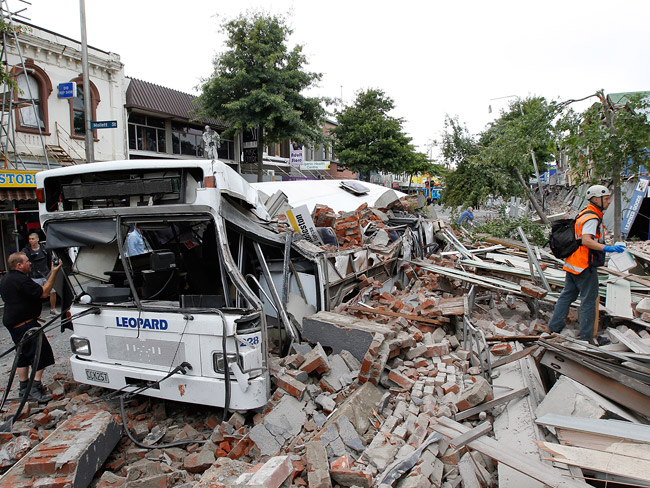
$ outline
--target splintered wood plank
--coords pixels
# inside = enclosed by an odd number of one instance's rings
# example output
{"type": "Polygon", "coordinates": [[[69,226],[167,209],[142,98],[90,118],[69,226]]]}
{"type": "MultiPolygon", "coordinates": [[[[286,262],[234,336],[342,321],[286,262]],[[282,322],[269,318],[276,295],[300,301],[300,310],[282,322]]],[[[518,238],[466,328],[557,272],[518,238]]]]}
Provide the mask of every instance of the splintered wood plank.
{"type": "Polygon", "coordinates": [[[536,423],[564,430],[595,434],[612,438],[639,442],[650,443],[650,425],[632,423],[627,421],[608,419],[598,419],[574,417],[555,414],[545,414],[537,419],[536,423]]]}
{"type": "Polygon", "coordinates": [[[354,306],[348,306],[347,309],[350,310],[363,313],[405,318],[406,319],[433,325],[440,325],[449,321],[450,320],[444,317],[432,318],[423,317],[415,315],[395,312],[373,308],[354,306]]]}
{"type": "Polygon", "coordinates": [[[577,466],[589,470],[645,481],[650,480],[650,459],[636,457],[637,453],[629,449],[629,445],[624,448],[619,448],[622,452],[607,452],[549,443],[539,441],[539,446],[544,450],[552,455],[554,461],[577,466]]]}
{"type": "Polygon", "coordinates": [[[462,296],[457,298],[442,298],[438,304],[438,309],[439,307],[443,316],[454,315],[463,315],[465,311],[464,304],[464,299],[462,296]]]}
{"type": "MultiPolygon", "coordinates": [[[[469,442],[468,447],[484,454],[499,462],[509,466],[519,472],[552,488],[590,488],[584,481],[564,476],[557,470],[551,466],[543,463],[537,458],[532,456],[523,454],[506,443],[497,441],[487,436],[469,442]]],[[[450,438],[457,437],[459,433],[464,433],[472,429],[448,418],[442,417],[430,425],[432,429],[450,438]]]]}
{"type": "Polygon", "coordinates": [[[612,451],[616,445],[623,444],[631,444],[642,447],[649,454],[645,457],[650,456],[650,445],[631,441],[621,441],[614,438],[592,433],[580,432],[556,428],[557,437],[561,444],[576,447],[601,451],[612,451]]]}

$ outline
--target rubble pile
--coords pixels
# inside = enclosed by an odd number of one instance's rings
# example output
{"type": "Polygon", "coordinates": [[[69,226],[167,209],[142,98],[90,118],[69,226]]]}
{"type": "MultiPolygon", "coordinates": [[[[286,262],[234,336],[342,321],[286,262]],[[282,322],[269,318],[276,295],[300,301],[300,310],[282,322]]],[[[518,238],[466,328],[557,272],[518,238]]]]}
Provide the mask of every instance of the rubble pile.
{"type": "MultiPolygon", "coordinates": [[[[82,479],[93,464],[82,460],[86,454],[62,448],[67,431],[97,418],[98,434],[112,448],[97,459],[92,487],[124,487],[372,487],[545,486],[560,487],[587,487],[585,480],[599,479],[650,487],[646,464],[650,458],[650,320],[650,279],[642,276],[650,261],[645,245],[631,246],[641,274],[607,268],[602,271],[601,318],[612,344],[596,346],[573,339],[577,310],[573,308],[563,335],[548,335],[547,323],[564,281],[561,263],[549,254],[524,243],[462,241],[464,237],[411,213],[411,201],[394,199],[375,209],[364,204],[352,212],[336,214],[331,208],[318,204],[311,215],[316,227],[332,229],[337,242],[320,246],[338,281],[349,280],[333,307],[303,315],[301,322],[301,342],[294,342],[285,357],[271,356],[268,367],[275,390],[263,411],[228,413],[148,398],[127,398],[123,416],[117,403],[104,389],[79,386],[59,377],[50,387],[56,399],[44,408],[30,403],[10,433],[0,434],[0,468],[9,469],[0,480],[0,486],[60,486],[82,479]],[[375,273],[390,260],[395,262],[394,273],[375,273]],[[115,426],[124,421],[129,435],[114,436],[115,426]],[[56,458],[43,461],[46,451],[56,458]],[[389,254],[376,251],[391,246],[389,254]]],[[[18,403],[12,402],[3,419],[10,419],[18,403]]],[[[304,251],[320,247],[298,241],[304,251]]]]}

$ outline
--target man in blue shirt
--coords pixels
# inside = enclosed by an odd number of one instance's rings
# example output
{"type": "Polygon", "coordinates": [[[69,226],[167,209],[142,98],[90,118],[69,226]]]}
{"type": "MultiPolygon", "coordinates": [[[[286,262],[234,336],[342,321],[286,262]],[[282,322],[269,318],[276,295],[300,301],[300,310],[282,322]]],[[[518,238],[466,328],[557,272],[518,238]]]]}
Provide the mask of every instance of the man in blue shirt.
{"type": "Polygon", "coordinates": [[[459,219],[457,223],[458,225],[462,225],[465,221],[470,221],[470,222],[474,220],[473,208],[472,207],[468,207],[468,209],[461,214],[459,219]]]}
{"type": "Polygon", "coordinates": [[[134,256],[146,253],[144,239],[136,223],[133,229],[128,235],[126,240],[127,244],[127,249],[126,256],[134,256]]]}

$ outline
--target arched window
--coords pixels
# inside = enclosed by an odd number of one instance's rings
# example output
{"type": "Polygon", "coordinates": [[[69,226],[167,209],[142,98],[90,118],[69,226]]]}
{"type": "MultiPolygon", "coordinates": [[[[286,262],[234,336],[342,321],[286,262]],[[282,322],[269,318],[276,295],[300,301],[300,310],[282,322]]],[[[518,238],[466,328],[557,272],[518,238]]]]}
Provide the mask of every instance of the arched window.
{"type": "MultiPolygon", "coordinates": [[[[69,99],[70,113],[70,122],[71,120],[70,131],[71,137],[77,139],[85,139],[85,104],[83,86],[83,77],[80,76],[70,81],[77,83],[77,96],[73,98],[69,99]]],[[[91,80],[90,84],[91,98],[91,120],[96,121],[96,109],[100,102],[99,91],[91,80]]],[[[93,133],[94,140],[98,141],[96,129],[93,133]]]]}
{"type": "Polygon", "coordinates": [[[14,101],[16,105],[16,131],[39,134],[39,130],[44,135],[50,135],[48,115],[48,99],[52,91],[52,83],[44,70],[36,65],[32,59],[26,59],[24,67],[16,66],[13,71],[18,89],[15,94],[14,101]]]}

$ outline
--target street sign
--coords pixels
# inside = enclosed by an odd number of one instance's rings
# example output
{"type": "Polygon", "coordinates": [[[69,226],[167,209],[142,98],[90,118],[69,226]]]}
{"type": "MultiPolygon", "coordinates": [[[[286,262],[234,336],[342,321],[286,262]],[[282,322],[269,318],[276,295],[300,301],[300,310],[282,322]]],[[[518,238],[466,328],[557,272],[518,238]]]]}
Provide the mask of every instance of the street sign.
{"type": "Polygon", "coordinates": [[[97,129],[112,128],[117,128],[117,121],[91,121],[91,129],[93,130],[97,129]]]}
{"type": "Polygon", "coordinates": [[[77,90],[77,86],[75,82],[69,82],[65,83],[60,83],[58,86],[58,98],[72,98],[76,97],[77,90]]]}

